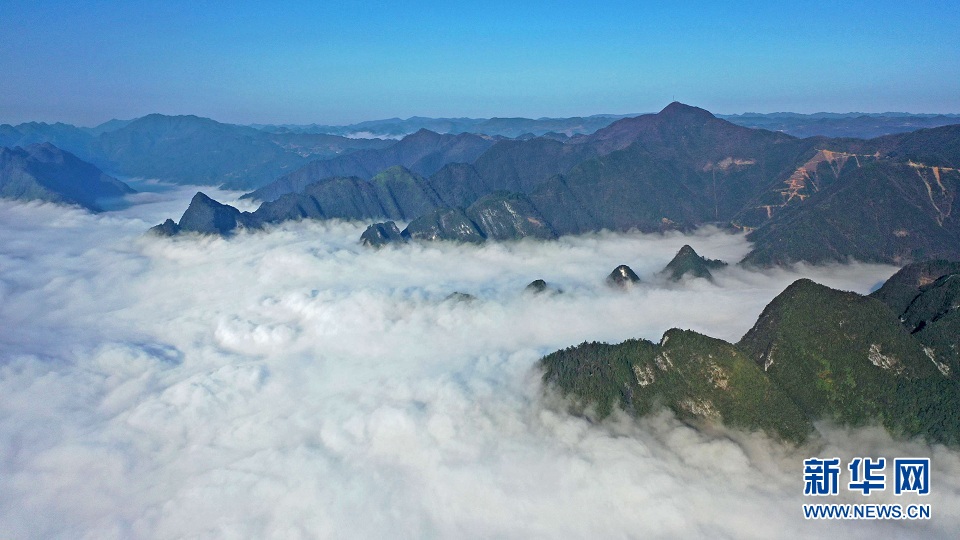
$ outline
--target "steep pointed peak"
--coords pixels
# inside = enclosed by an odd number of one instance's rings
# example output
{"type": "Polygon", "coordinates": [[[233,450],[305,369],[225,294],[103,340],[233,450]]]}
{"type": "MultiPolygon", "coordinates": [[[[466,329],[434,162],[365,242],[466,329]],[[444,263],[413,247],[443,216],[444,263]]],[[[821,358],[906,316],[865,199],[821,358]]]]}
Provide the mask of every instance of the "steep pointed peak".
{"type": "Polygon", "coordinates": [[[676,257],[686,256],[684,257],[692,256],[697,257],[699,256],[697,252],[690,245],[686,244],[687,245],[682,246],[678,252],[676,257]]]}
{"type": "Polygon", "coordinates": [[[687,275],[708,279],[712,281],[713,277],[710,269],[718,269],[727,266],[724,261],[707,259],[701,256],[689,245],[684,245],[667,265],[661,273],[666,275],[670,279],[674,281],[678,281],[687,275]]]}
{"type": "Polygon", "coordinates": [[[195,204],[201,205],[205,205],[209,206],[215,204],[219,205],[219,203],[202,192],[198,191],[191,200],[190,205],[191,206],[195,204]]]}
{"type": "Polygon", "coordinates": [[[228,204],[222,203],[208,196],[204,193],[198,191],[191,200],[190,204],[188,206],[188,213],[192,209],[202,208],[204,207],[214,209],[227,209],[232,212],[240,213],[240,211],[234,207],[228,204]]]}
{"type": "Polygon", "coordinates": [[[639,282],[640,280],[639,276],[627,265],[620,265],[607,276],[607,283],[612,286],[620,288],[624,288],[631,284],[639,282]]]}
{"type": "Polygon", "coordinates": [[[715,119],[716,117],[711,113],[704,109],[674,101],[668,105],[657,114],[658,117],[667,118],[682,118],[704,120],[715,119]]]}

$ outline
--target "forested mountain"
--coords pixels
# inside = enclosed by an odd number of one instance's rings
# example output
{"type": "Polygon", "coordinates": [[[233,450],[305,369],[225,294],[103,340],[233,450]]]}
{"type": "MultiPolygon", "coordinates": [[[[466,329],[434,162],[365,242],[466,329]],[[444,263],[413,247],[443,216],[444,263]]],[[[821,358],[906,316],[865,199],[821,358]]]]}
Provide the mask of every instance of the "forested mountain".
{"type": "Polygon", "coordinates": [[[917,327],[927,322],[956,318],[960,274],[950,273],[958,263],[925,265],[918,272],[908,266],[903,273],[937,278],[917,289],[911,279],[896,275],[874,296],[901,301],[916,292],[910,303],[918,317],[902,321],[882,300],[831,289],[803,278],[792,284],[767,306],[754,325],[736,345],[686,330],[669,329],[658,344],[643,340],[630,340],[617,345],[586,343],[547,355],[541,361],[544,383],[570,398],[574,412],[603,418],[616,407],[639,417],[663,405],[694,425],[722,424],[749,430],[763,430],[779,438],[800,442],[813,432],[812,420],[827,419],[852,427],[879,422],[898,437],[920,436],[953,445],[960,444],[960,388],[956,367],[957,332],[942,331],[926,336],[917,327]]]}
{"type": "MultiPolygon", "coordinates": [[[[948,126],[867,140],[815,138],[799,139],[780,133],[737,126],[696,107],[673,103],[657,114],[622,119],[594,133],[560,141],[547,138],[493,141],[470,135],[448,136],[420,132],[385,150],[358,152],[332,160],[315,162],[250,195],[269,199],[281,191],[301,192],[269,205],[270,222],[302,218],[395,219],[410,220],[440,210],[451,217],[491,192],[506,191],[524,195],[539,220],[557,234],[576,234],[604,229],[654,231],[691,229],[708,223],[748,231],[756,247],[743,262],[760,266],[806,262],[844,261],[851,257],[864,261],[899,263],[931,257],[960,257],[960,224],[951,211],[960,185],[960,126],[948,126]],[[401,173],[403,188],[386,192],[368,179],[375,175],[367,167],[381,158],[383,164],[403,159],[422,169],[401,173]],[[316,177],[339,172],[357,172],[351,181],[335,175],[312,182],[316,177]],[[440,163],[467,158],[477,153],[472,163],[440,163]]],[[[458,239],[457,235],[445,236],[441,227],[435,239],[458,239]]]]}
{"type": "Polygon", "coordinates": [[[359,151],[327,160],[316,160],[244,196],[256,200],[267,202],[273,201],[285,194],[302,192],[310,185],[334,177],[354,177],[369,179],[387,168],[401,166],[419,174],[428,175],[435,173],[445,165],[454,162],[472,162],[495,143],[492,139],[471,134],[451,135],[442,135],[425,130],[421,130],[384,149],[359,151]]]}

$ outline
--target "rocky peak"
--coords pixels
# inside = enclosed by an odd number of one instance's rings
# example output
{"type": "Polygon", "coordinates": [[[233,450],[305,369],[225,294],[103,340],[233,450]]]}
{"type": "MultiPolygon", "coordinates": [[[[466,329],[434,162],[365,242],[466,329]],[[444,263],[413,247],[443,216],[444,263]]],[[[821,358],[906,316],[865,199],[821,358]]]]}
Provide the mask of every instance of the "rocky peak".
{"type": "Polygon", "coordinates": [[[625,288],[632,284],[640,281],[640,279],[634,271],[628,265],[620,265],[609,274],[607,278],[607,283],[612,286],[620,288],[625,288]]]}

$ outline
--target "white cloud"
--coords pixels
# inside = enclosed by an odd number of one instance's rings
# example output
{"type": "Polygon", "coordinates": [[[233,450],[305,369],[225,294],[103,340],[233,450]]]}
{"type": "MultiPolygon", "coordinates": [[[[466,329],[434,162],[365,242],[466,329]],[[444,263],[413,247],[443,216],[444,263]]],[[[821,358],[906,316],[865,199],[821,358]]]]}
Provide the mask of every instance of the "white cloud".
{"type": "MultiPolygon", "coordinates": [[[[545,402],[534,365],[541,354],[586,340],[654,339],[674,325],[735,341],[751,326],[766,303],[801,274],[832,286],[865,292],[896,270],[890,266],[852,265],[752,273],[732,267],[717,274],[717,286],[702,280],[666,285],[653,276],[685,242],[708,257],[736,261],[750,248],[742,237],[707,230],[697,235],[592,235],[553,242],[458,246],[441,244],[370,250],[359,247],[360,224],[303,222],[227,239],[184,237],[170,240],[143,236],[145,228],[182,212],[194,190],[180,189],[139,196],[138,206],[97,216],[48,204],[0,203],[0,531],[11,538],[326,537],[529,537],[666,536],[773,537],[841,534],[856,538],[905,535],[952,537],[960,522],[949,510],[960,505],[960,457],[953,451],[894,441],[876,429],[851,432],[829,428],[820,448],[786,449],[758,435],[697,433],[664,414],[637,423],[623,418],[598,426],[562,413],[545,402]],[[919,523],[804,523],[801,461],[813,452],[843,455],[934,455],[933,521],[919,523]],[[624,294],[605,287],[604,276],[620,263],[628,264],[647,282],[624,294]],[[564,295],[524,296],[522,288],[537,277],[563,287],[564,295]],[[454,290],[476,295],[476,303],[443,301],[454,290]]],[[[219,200],[235,200],[237,194],[217,192],[219,200]]]]}

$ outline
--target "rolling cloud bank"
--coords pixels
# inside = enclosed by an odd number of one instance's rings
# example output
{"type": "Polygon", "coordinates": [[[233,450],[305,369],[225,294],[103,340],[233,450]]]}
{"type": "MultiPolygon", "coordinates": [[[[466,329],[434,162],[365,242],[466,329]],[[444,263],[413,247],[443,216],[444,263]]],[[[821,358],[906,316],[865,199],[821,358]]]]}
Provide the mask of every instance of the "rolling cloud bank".
{"type": "MultiPolygon", "coordinates": [[[[568,415],[556,396],[544,393],[535,363],[543,354],[587,340],[616,342],[633,337],[658,339],[670,327],[688,328],[734,342],[743,335],[772,298],[800,276],[863,294],[895,272],[895,267],[857,264],[751,272],[734,267],[715,272],[716,285],[701,279],[667,284],[654,276],[685,243],[709,258],[737,261],[751,249],[743,236],[708,229],[693,235],[593,234],[540,243],[409,245],[375,251],[358,245],[363,223],[289,222],[268,231],[223,238],[158,238],[142,234],[152,225],[183,211],[195,189],[178,188],[130,196],[133,206],[97,215],[51,204],[0,202],[0,536],[13,538],[618,537],[640,536],[762,538],[827,534],[856,538],[907,536],[954,538],[960,522],[960,453],[937,446],[891,440],[881,428],[842,430],[821,425],[824,437],[800,449],[780,445],[759,434],[697,432],[665,413],[636,422],[621,415],[599,425],[568,415]],[[932,520],[920,522],[804,522],[802,459],[814,456],[932,456],[932,520]],[[629,264],[646,283],[625,292],[608,289],[603,278],[618,264],[629,264]],[[522,288],[537,277],[564,289],[564,294],[530,296],[522,288]],[[476,296],[469,302],[446,298],[455,291],[476,296]]],[[[829,502],[904,502],[887,491],[869,498],[840,495],[829,502]]],[[[244,208],[238,193],[206,191],[215,198],[244,208]]]]}

